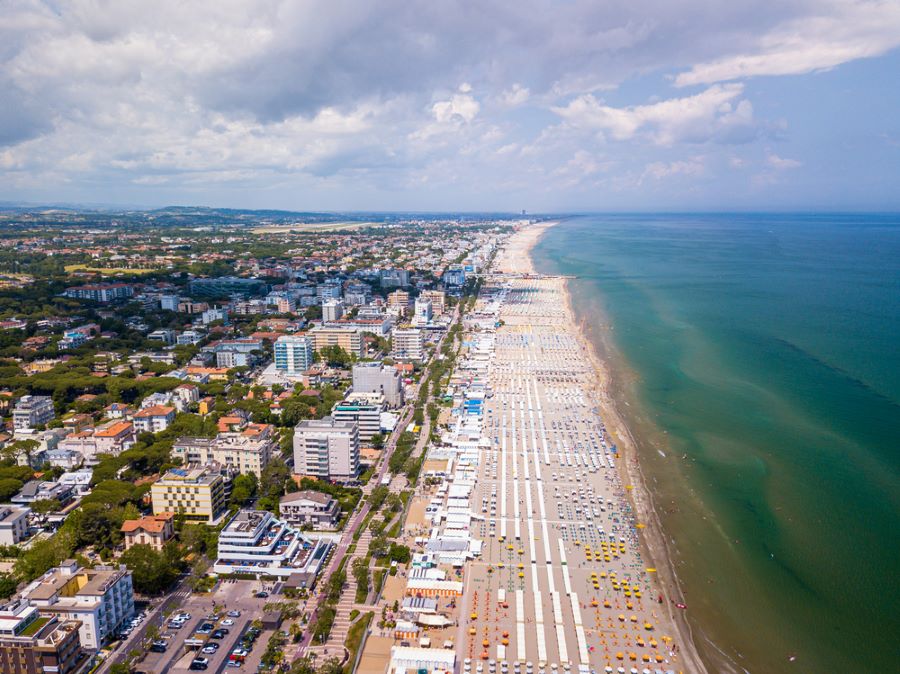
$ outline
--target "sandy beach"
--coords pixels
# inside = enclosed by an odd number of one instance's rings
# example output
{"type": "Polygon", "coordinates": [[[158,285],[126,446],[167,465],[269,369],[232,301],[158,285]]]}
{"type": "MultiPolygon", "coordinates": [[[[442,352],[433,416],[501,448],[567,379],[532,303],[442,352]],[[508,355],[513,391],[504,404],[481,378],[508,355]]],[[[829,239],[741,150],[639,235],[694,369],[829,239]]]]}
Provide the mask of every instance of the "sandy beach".
{"type": "MultiPolygon", "coordinates": [[[[700,673],[707,671],[695,648],[690,627],[683,614],[675,605],[682,600],[677,577],[667,549],[666,539],[653,504],[653,497],[646,487],[641,471],[634,440],[618,409],[610,390],[609,369],[599,356],[585,333],[584,323],[578,320],[573,310],[567,280],[561,280],[565,306],[559,330],[576,338],[593,371],[593,375],[585,384],[597,405],[605,427],[618,449],[621,460],[616,464],[624,485],[627,497],[634,509],[635,521],[640,524],[637,533],[646,566],[656,570],[651,576],[655,591],[663,596],[664,602],[657,607],[658,618],[679,645],[680,670],[700,673]]],[[[548,229],[560,223],[554,221],[534,225],[518,231],[511,237],[494,266],[494,270],[512,274],[536,274],[530,252],[548,229]]]]}

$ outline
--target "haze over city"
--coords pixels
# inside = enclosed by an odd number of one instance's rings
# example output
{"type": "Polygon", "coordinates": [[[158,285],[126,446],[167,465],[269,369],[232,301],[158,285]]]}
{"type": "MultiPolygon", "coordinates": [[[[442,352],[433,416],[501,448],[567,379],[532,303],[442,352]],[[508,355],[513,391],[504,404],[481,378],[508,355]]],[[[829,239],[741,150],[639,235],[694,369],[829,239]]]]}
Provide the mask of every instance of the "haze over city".
{"type": "Polygon", "coordinates": [[[353,2],[29,2],[5,2],[0,17],[0,199],[17,202],[217,206],[314,210],[474,210],[539,211],[677,209],[890,209],[899,207],[896,177],[900,164],[900,54],[900,4],[888,1],[699,2],[353,2]]]}

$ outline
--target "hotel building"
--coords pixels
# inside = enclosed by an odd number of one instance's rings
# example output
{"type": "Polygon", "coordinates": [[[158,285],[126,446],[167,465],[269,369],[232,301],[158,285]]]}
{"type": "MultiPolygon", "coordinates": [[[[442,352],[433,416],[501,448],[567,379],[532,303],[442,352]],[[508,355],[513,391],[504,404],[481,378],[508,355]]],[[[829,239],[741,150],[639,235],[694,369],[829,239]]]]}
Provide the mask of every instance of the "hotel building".
{"type": "Polygon", "coordinates": [[[162,478],[152,485],[151,492],[154,516],[165,513],[183,513],[187,520],[214,524],[227,510],[225,481],[221,475],[201,468],[193,469],[171,469],[162,478]]]}
{"type": "Polygon", "coordinates": [[[300,576],[301,586],[311,586],[326,557],[330,542],[308,540],[298,531],[267,511],[249,510],[240,510],[226,525],[219,535],[218,544],[218,556],[213,569],[217,573],[277,576],[287,578],[296,574],[300,576]]]}

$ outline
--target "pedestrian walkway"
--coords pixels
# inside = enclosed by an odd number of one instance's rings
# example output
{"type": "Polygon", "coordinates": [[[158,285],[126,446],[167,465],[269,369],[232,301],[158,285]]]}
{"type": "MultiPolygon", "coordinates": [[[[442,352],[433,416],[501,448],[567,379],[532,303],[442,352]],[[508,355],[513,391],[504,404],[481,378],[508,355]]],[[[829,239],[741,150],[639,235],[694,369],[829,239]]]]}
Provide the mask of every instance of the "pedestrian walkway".
{"type": "Polygon", "coordinates": [[[320,647],[316,647],[317,650],[327,648],[330,654],[336,652],[343,646],[352,623],[350,615],[356,605],[355,599],[357,588],[357,583],[352,573],[352,565],[354,560],[358,558],[363,559],[368,555],[369,547],[372,537],[371,531],[367,528],[360,536],[353,554],[348,557],[345,567],[347,575],[347,582],[344,587],[336,607],[336,615],[328,640],[320,647]]]}

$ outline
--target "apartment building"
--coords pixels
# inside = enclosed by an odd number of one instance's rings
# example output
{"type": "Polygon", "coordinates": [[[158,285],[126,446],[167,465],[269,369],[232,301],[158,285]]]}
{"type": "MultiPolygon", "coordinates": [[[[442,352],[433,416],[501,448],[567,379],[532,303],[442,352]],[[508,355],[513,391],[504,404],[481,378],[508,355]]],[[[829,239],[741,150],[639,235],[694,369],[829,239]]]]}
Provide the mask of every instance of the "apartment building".
{"type": "Polygon", "coordinates": [[[95,301],[101,303],[108,303],[133,296],[134,292],[133,286],[122,283],[110,283],[106,284],[93,284],[67,288],[64,293],[65,297],[95,301]]]}
{"type": "Polygon", "coordinates": [[[61,621],[80,621],[79,638],[83,647],[90,650],[98,649],[115,634],[119,632],[134,614],[134,597],[131,572],[124,566],[99,566],[92,568],[82,568],[73,560],[66,560],[58,567],[49,570],[24,589],[21,596],[39,609],[42,614],[55,617],[61,621]]]}
{"type": "Polygon", "coordinates": [[[322,308],[322,319],[326,322],[335,321],[341,318],[344,313],[344,304],[342,300],[333,298],[330,298],[323,301],[322,308]]]}
{"type": "Polygon", "coordinates": [[[322,326],[317,326],[309,331],[309,336],[313,341],[314,351],[320,351],[327,347],[337,345],[352,355],[363,356],[363,341],[361,332],[356,328],[352,327],[322,326]]]}
{"type": "Polygon", "coordinates": [[[182,469],[170,469],[162,478],[152,485],[151,494],[154,515],[169,513],[183,514],[187,520],[215,524],[227,510],[225,479],[221,475],[204,468],[182,469]]]}
{"type": "Polygon", "coordinates": [[[80,670],[88,657],[81,645],[79,637],[80,622],[42,615],[39,608],[20,598],[15,598],[0,606],[0,672],[15,674],[72,674],[80,670]]]}
{"type": "Polygon", "coordinates": [[[159,432],[168,428],[175,419],[176,411],[175,407],[160,405],[155,405],[141,410],[134,415],[133,420],[133,424],[136,431],[141,432],[159,432]]]}
{"type": "Polygon", "coordinates": [[[352,422],[339,421],[330,416],[322,419],[303,421],[295,427],[294,438],[294,469],[296,473],[336,481],[348,481],[356,478],[359,471],[359,433],[357,425],[352,422]]]}
{"type": "Polygon", "coordinates": [[[4,504],[0,506],[0,545],[4,545],[8,546],[15,545],[28,537],[29,526],[28,521],[31,508],[4,504]]]}
{"type": "Polygon", "coordinates": [[[273,427],[267,424],[250,424],[238,431],[220,433],[214,438],[181,437],[177,439],[173,446],[172,452],[173,456],[181,459],[184,465],[193,464],[205,465],[211,463],[216,463],[241,473],[253,473],[259,478],[272,456],[278,453],[277,439],[273,427]]]}
{"type": "Polygon", "coordinates": [[[415,300],[414,309],[413,323],[418,326],[423,326],[427,325],[432,321],[433,315],[433,308],[430,300],[419,297],[415,300]]]}
{"type": "Polygon", "coordinates": [[[405,361],[420,361],[424,359],[424,337],[421,330],[414,328],[408,328],[406,329],[395,329],[392,333],[392,356],[398,360],[405,361]]]}
{"type": "Polygon", "coordinates": [[[280,500],[279,511],[282,519],[292,526],[301,527],[308,525],[315,529],[335,529],[340,521],[341,513],[340,506],[336,499],[324,493],[310,490],[304,490],[284,495],[280,500]]]}
{"type": "Polygon", "coordinates": [[[294,375],[303,373],[312,366],[314,349],[312,340],[306,336],[292,335],[283,335],[274,342],[274,360],[276,370],[285,374],[294,375]]]}
{"type": "Polygon", "coordinates": [[[47,423],[55,417],[55,413],[52,398],[48,396],[25,395],[19,399],[13,411],[14,430],[27,432],[47,423]]]}
{"type": "Polygon", "coordinates": [[[424,290],[419,294],[419,299],[427,300],[431,302],[433,312],[435,316],[442,316],[446,310],[446,295],[443,291],[435,290],[424,290]]]}
{"type": "Polygon", "coordinates": [[[399,373],[395,368],[383,367],[379,362],[353,364],[352,373],[352,388],[354,393],[378,393],[382,395],[387,406],[394,408],[403,405],[402,381],[399,373]]]}
{"type": "Polygon", "coordinates": [[[134,424],[129,421],[120,420],[110,422],[96,428],[93,433],[96,453],[117,455],[133,446],[135,442],[135,431],[134,424]]]}
{"type": "Polygon", "coordinates": [[[360,441],[367,442],[375,435],[381,432],[381,414],[385,408],[384,397],[379,393],[353,392],[332,408],[332,416],[335,421],[354,423],[358,426],[358,433],[360,441]]]}
{"type": "Polygon", "coordinates": [[[390,308],[398,309],[405,313],[408,309],[410,302],[410,295],[407,291],[397,290],[390,293],[387,297],[387,306],[390,308]]]}

